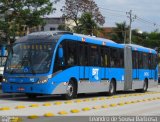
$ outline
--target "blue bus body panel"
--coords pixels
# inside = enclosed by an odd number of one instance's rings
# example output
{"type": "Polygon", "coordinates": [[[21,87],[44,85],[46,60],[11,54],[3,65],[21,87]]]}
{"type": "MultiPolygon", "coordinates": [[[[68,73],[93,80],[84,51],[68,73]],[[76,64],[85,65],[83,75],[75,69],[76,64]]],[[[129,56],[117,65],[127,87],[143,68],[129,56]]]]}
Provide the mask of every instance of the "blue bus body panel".
{"type": "Polygon", "coordinates": [[[124,69],[122,68],[108,68],[108,73],[109,71],[108,75],[109,73],[109,80],[112,80],[110,79],[115,78],[117,82],[122,81],[124,81],[124,69]]]}
{"type": "Polygon", "coordinates": [[[78,66],[74,66],[76,67],[69,68],[63,71],[58,73],[58,74],[54,76],[52,80],[57,83],[65,82],[69,81],[70,78],[73,77],[77,79],[78,81],[79,75],[79,67],[78,66]]]}
{"type": "Polygon", "coordinates": [[[145,78],[150,79],[157,80],[157,70],[141,69],[133,69],[132,72],[133,76],[133,80],[145,81],[144,80],[145,78]]]}

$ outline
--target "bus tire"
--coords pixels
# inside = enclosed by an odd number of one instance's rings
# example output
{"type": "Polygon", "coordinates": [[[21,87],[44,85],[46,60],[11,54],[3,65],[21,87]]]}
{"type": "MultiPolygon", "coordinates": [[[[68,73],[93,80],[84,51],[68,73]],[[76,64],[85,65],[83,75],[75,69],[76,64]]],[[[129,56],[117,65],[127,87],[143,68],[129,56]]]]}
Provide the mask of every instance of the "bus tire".
{"type": "Polygon", "coordinates": [[[115,82],[112,80],[110,83],[109,88],[108,95],[111,96],[115,94],[116,90],[115,82]]]}
{"type": "Polygon", "coordinates": [[[32,99],[30,100],[35,99],[37,98],[37,95],[36,94],[32,94],[28,93],[25,95],[29,98],[27,99],[32,99]]]}
{"type": "Polygon", "coordinates": [[[66,100],[70,100],[76,97],[77,95],[77,90],[76,85],[73,80],[70,80],[67,86],[66,92],[65,96],[64,94],[66,100]]]}

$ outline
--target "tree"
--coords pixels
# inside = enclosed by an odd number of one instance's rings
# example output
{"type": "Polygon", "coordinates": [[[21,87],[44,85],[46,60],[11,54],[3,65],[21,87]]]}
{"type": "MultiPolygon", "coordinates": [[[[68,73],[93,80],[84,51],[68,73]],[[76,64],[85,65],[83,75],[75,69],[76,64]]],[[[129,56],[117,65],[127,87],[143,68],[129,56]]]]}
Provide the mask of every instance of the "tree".
{"type": "Polygon", "coordinates": [[[62,24],[58,26],[58,30],[69,31],[71,31],[71,29],[67,26],[68,25],[62,24]]]}
{"type": "MultiPolygon", "coordinates": [[[[16,36],[18,32],[19,33],[23,32],[26,28],[31,28],[35,26],[42,25],[43,23],[42,15],[50,14],[53,10],[53,3],[48,0],[1,0],[0,5],[0,14],[3,15],[4,19],[5,20],[0,20],[1,39],[9,41],[8,42],[8,44],[11,40],[12,37],[14,41],[16,36]]],[[[54,0],[54,2],[57,2],[59,0],[54,0]]]]}
{"type": "Polygon", "coordinates": [[[118,43],[124,43],[125,42],[126,44],[127,34],[128,34],[129,26],[126,24],[126,22],[122,22],[122,23],[116,23],[116,28],[114,29],[114,32],[116,33],[114,34],[114,39],[116,39],[116,40],[118,43]],[[115,34],[117,34],[115,35],[115,34]]]}
{"type": "Polygon", "coordinates": [[[151,48],[160,47],[160,34],[157,30],[149,33],[148,32],[138,33],[137,30],[133,30],[132,33],[132,42],[136,44],[151,48]]]}
{"type": "Polygon", "coordinates": [[[79,18],[80,18],[82,14],[86,12],[91,13],[92,16],[96,23],[100,24],[98,25],[103,25],[105,23],[105,19],[100,12],[98,7],[96,3],[92,0],[66,0],[65,3],[65,7],[64,5],[62,9],[63,15],[63,17],[66,17],[64,18],[68,20],[72,20],[74,21],[76,25],[75,29],[77,30],[75,30],[76,32],[79,28],[78,29],[79,25],[79,18]]]}
{"type": "Polygon", "coordinates": [[[88,35],[94,35],[92,34],[96,33],[97,30],[98,32],[99,28],[94,19],[93,18],[92,14],[87,12],[85,14],[84,12],[79,20],[79,33],[80,33],[88,35]]]}

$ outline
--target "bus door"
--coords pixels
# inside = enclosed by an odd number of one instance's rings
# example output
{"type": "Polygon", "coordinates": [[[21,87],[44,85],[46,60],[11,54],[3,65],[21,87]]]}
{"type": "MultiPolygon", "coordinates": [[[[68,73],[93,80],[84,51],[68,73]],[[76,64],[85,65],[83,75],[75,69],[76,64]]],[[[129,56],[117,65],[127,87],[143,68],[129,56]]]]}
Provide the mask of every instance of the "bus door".
{"type": "Polygon", "coordinates": [[[133,68],[135,72],[135,78],[134,76],[135,80],[139,80],[139,65],[138,67],[139,63],[138,61],[139,57],[138,53],[139,52],[135,51],[133,57],[134,55],[133,60],[133,64],[134,62],[133,67],[133,68]]]}
{"type": "Polygon", "coordinates": [[[103,75],[104,76],[102,72],[102,68],[100,67],[101,65],[101,55],[99,46],[95,45],[89,45],[89,68],[90,66],[89,71],[89,81],[92,82],[97,82],[101,81],[102,76],[100,75],[103,75]]]}
{"type": "Polygon", "coordinates": [[[124,54],[125,68],[125,75],[124,80],[125,78],[124,90],[127,90],[132,89],[132,48],[130,46],[126,46],[124,50],[124,54]]]}
{"type": "Polygon", "coordinates": [[[79,55],[78,59],[79,57],[79,66],[80,64],[79,71],[79,76],[80,80],[85,81],[89,81],[89,69],[88,65],[89,61],[88,62],[89,59],[88,54],[89,56],[88,51],[88,45],[84,43],[80,44],[79,45],[79,49],[78,47],[79,52],[78,50],[79,54],[77,55],[79,55]]]}
{"type": "Polygon", "coordinates": [[[149,79],[153,79],[153,75],[152,66],[152,54],[147,55],[150,56],[148,58],[149,70],[149,79]]]}
{"type": "Polygon", "coordinates": [[[157,79],[158,75],[157,68],[157,59],[158,61],[157,56],[156,54],[152,54],[151,58],[152,57],[151,63],[151,67],[152,79],[157,79]]]}

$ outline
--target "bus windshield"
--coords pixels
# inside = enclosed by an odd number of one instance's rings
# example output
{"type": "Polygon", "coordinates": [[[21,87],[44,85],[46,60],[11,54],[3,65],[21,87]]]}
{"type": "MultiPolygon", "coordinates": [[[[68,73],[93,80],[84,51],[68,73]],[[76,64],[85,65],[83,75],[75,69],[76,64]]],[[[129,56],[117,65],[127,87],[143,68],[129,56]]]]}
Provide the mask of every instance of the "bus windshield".
{"type": "Polygon", "coordinates": [[[53,48],[54,47],[52,43],[18,43],[14,45],[13,45],[8,56],[8,57],[5,70],[6,73],[15,73],[32,74],[41,73],[45,73],[49,72],[50,67],[52,58],[53,48]]]}

